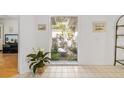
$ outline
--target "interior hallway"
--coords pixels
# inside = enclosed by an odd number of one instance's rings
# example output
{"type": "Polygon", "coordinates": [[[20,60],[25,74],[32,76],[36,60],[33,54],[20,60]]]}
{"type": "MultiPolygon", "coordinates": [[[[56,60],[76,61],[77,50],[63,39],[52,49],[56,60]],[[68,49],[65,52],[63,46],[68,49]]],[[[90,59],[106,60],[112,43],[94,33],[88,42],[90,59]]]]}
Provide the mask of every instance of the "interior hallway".
{"type": "Polygon", "coordinates": [[[0,78],[5,77],[11,77],[17,74],[18,73],[17,64],[18,61],[17,54],[4,54],[0,53],[0,78]]]}
{"type": "Polygon", "coordinates": [[[29,78],[35,78],[33,77],[38,78],[124,78],[124,66],[103,66],[99,65],[101,66],[95,65],[87,66],[83,65],[85,66],[47,66],[44,73],[41,75],[35,75],[35,76],[31,73],[27,73],[22,75],[18,75],[14,77],[29,78]]]}

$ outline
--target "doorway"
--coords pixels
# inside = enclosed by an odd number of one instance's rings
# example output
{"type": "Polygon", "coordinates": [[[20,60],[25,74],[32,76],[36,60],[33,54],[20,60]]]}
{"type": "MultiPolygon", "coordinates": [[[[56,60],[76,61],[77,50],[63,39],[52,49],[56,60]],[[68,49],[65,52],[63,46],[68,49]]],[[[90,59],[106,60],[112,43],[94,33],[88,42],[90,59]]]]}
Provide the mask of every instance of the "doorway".
{"type": "Polygon", "coordinates": [[[52,41],[51,56],[53,62],[57,62],[61,63],[61,62],[66,64],[67,63],[72,63],[77,62],[78,58],[78,53],[77,49],[78,51],[77,47],[78,48],[77,44],[78,28],[78,17],[76,16],[52,16],[51,19],[51,23],[52,37],[52,41]]]}
{"type": "Polygon", "coordinates": [[[18,30],[19,24],[19,16],[13,15],[1,15],[0,18],[0,77],[12,77],[18,74],[18,40],[19,28],[18,30]]]}

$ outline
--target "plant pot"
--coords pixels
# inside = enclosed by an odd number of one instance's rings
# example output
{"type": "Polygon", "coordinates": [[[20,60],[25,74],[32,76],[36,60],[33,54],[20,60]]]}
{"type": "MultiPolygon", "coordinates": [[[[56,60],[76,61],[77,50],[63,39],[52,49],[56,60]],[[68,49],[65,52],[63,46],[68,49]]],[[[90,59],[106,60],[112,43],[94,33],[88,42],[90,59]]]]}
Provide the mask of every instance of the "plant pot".
{"type": "Polygon", "coordinates": [[[44,67],[39,67],[41,68],[37,68],[37,72],[36,73],[40,75],[44,72],[44,67]]]}

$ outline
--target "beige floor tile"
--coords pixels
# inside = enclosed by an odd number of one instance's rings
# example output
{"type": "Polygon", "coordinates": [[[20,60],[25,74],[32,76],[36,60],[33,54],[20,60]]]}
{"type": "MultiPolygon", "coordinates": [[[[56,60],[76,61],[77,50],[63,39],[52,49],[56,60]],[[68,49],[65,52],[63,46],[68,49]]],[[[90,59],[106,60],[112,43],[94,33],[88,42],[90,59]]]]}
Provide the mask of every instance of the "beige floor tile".
{"type": "Polygon", "coordinates": [[[62,77],[62,73],[56,73],[55,78],[61,78],[62,77]]]}
{"type": "Polygon", "coordinates": [[[30,77],[43,78],[124,78],[124,66],[47,66],[43,74],[39,76],[37,75],[38,76],[34,76],[30,73],[27,73],[22,75],[18,75],[15,77],[28,77],[32,78],[30,77]]]}
{"type": "Polygon", "coordinates": [[[51,78],[55,78],[56,75],[57,74],[52,72],[48,74],[48,77],[51,78]]]}

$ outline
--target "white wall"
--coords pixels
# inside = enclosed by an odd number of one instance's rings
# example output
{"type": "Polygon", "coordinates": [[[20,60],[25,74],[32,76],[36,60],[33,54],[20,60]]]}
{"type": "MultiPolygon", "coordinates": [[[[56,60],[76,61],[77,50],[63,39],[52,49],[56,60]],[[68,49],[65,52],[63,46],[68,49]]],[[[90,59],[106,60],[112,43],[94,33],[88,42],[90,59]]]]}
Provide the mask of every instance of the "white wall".
{"type": "Polygon", "coordinates": [[[18,20],[16,19],[5,19],[4,21],[3,19],[4,29],[4,34],[18,34],[18,20]]]}
{"type": "Polygon", "coordinates": [[[27,54],[31,53],[32,48],[35,48],[36,47],[36,43],[35,34],[36,30],[35,27],[36,29],[35,18],[34,16],[20,16],[20,25],[19,29],[20,29],[19,33],[20,31],[19,36],[19,55],[18,64],[18,68],[20,73],[24,73],[28,71],[29,69],[28,70],[28,65],[26,59],[27,54]]]}
{"type": "Polygon", "coordinates": [[[36,44],[38,48],[42,48],[46,51],[50,51],[51,35],[50,26],[49,22],[50,24],[49,18],[51,17],[46,15],[41,16],[37,16],[39,15],[35,16],[36,32],[35,30],[36,44]],[[41,31],[43,32],[38,31],[38,24],[46,24],[46,31],[41,31]]]}
{"type": "Polygon", "coordinates": [[[0,39],[0,50],[2,50],[3,38],[3,33],[2,35],[3,31],[3,24],[0,24],[0,34],[1,32],[0,39]]]}
{"type": "MultiPolygon", "coordinates": [[[[119,16],[89,16],[85,15],[87,16],[79,16],[79,27],[78,46],[78,60],[79,64],[88,65],[113,65],[114,55],[114,40],[115,30],[114,25],[118,17],[119,16]],[[92,22],[102,21],[106,22],[106,31],[104,32],[93,32],[92,29],[92,22]]],[[[45,49],[46,51],[50,50],[51,44],[51,36],[50,23],[49,18],[50,20],[50,16],[45,16],[45,15],[43,16],[20,16],[20,36],[19,61],[19,69],[21,73],[28,71],[28,66],[26,60],[26,55],[30,52],[32,47],[41,47],[45,49]],[[46,24],[47,26],[47,28],[45,32],[38,32],[37,29],[37,25],[39,24],[46,24]]]]}
{"type": "Polygon", "coordinates": [[[97,15],[91,16],[87,16],[88,15],[84,16],[80,16],[79,19],[79,36],[78,40],[79,39],[78,43],[79,45],[78,49],[79,53],[79,62],[80,64],[89,65],[113,65],[114,59],[114,45],[115,29],[115,23],[117,20],[118,16],[95,16],[97,15]],[[92,25],[93,22],[98,22],[96,21],[101,21],[106,22],[106,31],[104,32],[93,32],[92,25]]]}

